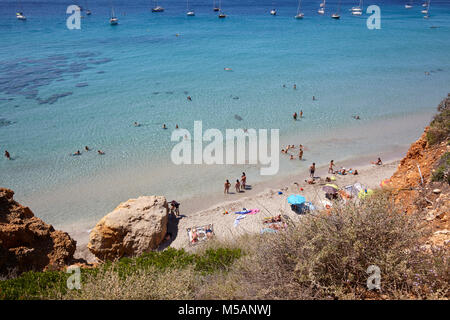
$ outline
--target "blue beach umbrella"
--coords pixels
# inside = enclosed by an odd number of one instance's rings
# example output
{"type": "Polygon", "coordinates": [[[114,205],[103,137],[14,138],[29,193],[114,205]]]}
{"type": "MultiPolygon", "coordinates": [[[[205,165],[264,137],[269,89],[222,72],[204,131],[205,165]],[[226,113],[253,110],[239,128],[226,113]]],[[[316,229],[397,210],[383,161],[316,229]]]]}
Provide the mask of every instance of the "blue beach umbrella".
{"type": "Polygon", "coordinates": [[[287,198],[288,203],[294,205],[299,205],[305,203],[306,200],[305,197],[298,195],[292,195],[287,198]]]}

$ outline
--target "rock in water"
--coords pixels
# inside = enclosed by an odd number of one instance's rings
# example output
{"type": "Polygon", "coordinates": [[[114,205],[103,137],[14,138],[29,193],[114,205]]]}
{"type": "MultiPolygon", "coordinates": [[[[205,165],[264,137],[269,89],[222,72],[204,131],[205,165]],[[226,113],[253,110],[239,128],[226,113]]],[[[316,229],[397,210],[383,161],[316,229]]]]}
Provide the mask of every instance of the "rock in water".
{"type": "Polygon", "coordinates": [[[14,191],[0,187],[0,274],[7,275],[11,272],[20,274],[20,273],[31,270],[40,271],[50,269],[59,269],[65,266],[72,260],[76,247],[76,241],[71,238],[67,233],[55,230],[52,226],[45,223],[40,219],[34,216],[33,212],[27,207],[23,207],[13,199],[14,191]]]}
{"type": "Polygon", "coordinates": [[[131,199],[121,204],[115,209],[100,220],[91,232],[88,248],[99,260],[113,260],[125,256],[137,256],[154,249],[156,249],[163,240],[167,232],[168,214],[168,205],[164,196],[145,196],[135,199],[131,199]]]}

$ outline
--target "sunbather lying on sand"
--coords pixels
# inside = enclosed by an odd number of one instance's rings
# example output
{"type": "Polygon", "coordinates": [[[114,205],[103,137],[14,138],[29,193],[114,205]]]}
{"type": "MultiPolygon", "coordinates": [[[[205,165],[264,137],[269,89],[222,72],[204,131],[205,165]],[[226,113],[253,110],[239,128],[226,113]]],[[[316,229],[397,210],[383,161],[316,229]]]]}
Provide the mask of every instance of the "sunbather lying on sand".
{"type": "Polygon", "coordinates": [[[377,161],[372,161],[371,163],[375,165],[382,165],[382,163],[381,158],[378,158],[377,161]]]}

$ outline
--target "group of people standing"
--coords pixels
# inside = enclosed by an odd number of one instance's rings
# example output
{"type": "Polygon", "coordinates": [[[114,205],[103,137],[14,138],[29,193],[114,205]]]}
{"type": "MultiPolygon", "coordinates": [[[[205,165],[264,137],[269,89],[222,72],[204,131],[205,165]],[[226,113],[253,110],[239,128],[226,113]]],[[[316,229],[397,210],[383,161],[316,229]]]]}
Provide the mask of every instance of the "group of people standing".
{"type": "MultiPolygon", "coordinates": [[[[238,179],[236,180],[235,187],[236,193],[240,193],[246,190],[246,176],[245,172],[242,172],[242,175],[240,180],[238,179]]],[[[227,179],[224,185],[224,194],[229,194],[229,190],[231,186],[231,184],[228,179],[227,179]]]]}
{"type": "MultiPolygon", "coordinates": [[[[299,160],[303,160],[304,147],[301,143],[299,146],[298,158],[299,160]]],[[[288,145],[287,147],[282,149],[281,152],[281,153],[285,154],[289,154],[289,150],[291,149],[295,149],[295,145],[288,145]]],[[[294,155],[290,154],[290,160],[294,160],[294,155]]]]}
{"type": "Polygon", "coordinates": [[[299,114],[296,113],[298,112],[294,112],[293,117],[294,120],[297,120],[297,118],[299,115],[299,118],[303,118],[303,112],[304,111],[300,110],[299,114]]]}

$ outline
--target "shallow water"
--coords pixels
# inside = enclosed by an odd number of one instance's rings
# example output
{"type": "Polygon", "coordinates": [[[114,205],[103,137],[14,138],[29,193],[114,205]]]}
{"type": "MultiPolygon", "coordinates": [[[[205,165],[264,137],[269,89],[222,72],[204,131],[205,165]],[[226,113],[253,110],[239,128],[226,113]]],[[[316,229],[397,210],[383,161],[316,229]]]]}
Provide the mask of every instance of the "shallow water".
{"type": "Polygon", "coordinates": [[[170,163],[171,140],[170,135],[176,124],[191,130],[195,120],[203,120],[203,128],[279,128],[282,144],[304,144],[307,148],[304,162],[281,159],[280,175],[305,170],[311,162],[324,163],[331,159],[340,160],[404,148],[420,135],[439,102],[450,89],[450,3],[436,0],[432,4],[430,20],[423,19],[419,6],[405,11],[403,1],[386,1],[381,4],[382,30],[366,29],[366,17],[352,17],[347,11],[356,1],[343,1],[341,21],[315,15],[319,1],[303,1],[305,18],[300,21],[294,19],[297,1],[277,1],[278,17],[268,15],[274,1],[222,1],[222,7],[229,16],[221,21],[211,11],[212,1],[190,1],[197,15],[189,18],[185,16],[185,1],[160,1],[167,11],[160,14],[151,14],[148,1],[114,1],[120,25],[112,28],[108,23],[109,8],[107,0],[88,4],[93,14],[82,19],[82,29],[70,31],[65,26],[65,9],[70,2],[51,0],[43,4],[32,1],[21,2],[28,19],[25,23],[14,19],[17,2],[1,2],[0,8],[0,150],[7,149],[15,161],[0,160],[0,185],[14,189],[18,200],[31,207],[38,216],[57,226],[98,219],[127,198],[148,194],[163,194],[171,198],[186,198],[200,193],[221,192],[224,179],[236,179],[244,169],[252,182],[267,179],[258,175],[258,166],[176,166],[170,163]],[[94,150],[75,157],[68,155],[86,146],[94,150]],[[291,114],[304,111],[304,119],[294,122],[291,114]],[[104,156],[96,155],[97,148],[106,151],[104,156]],[[360,122],[350,118],[355,114],[361,115],[360,122]],[[164,122],[170,130],[160,130],[164,122]],[[142,126],[133,127],[134,120],[142,126]]]}

